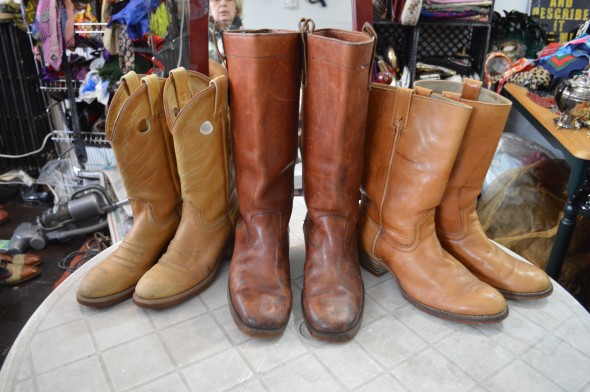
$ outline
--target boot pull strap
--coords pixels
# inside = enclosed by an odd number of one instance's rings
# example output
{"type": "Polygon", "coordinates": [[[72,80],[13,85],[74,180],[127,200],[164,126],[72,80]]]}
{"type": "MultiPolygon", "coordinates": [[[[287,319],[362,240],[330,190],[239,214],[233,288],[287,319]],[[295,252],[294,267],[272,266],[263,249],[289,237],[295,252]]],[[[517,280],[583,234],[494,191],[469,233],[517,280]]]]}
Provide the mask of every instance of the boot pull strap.
{"type": "Polygon", "coordinates": [[[456,101],[460,101],[461,97],[461,95],[460,93],[445,91],[443,91],[442,94],[443,97],[456,101]]]}
{"type": "Polygon", "coordinates": [[[311,19],[306,18],[302,18],[299,22],[299,27],[301,34],[303,50],[303,63],[302,70],[303,68],[302,77],[302,86],[305,87],[307,80],[307,50],[306,39],[307,33],[315,31],[315,22],[311,19]]]}
{"type": "Polygon", "coordinates": [[[228,93],[228,81],[226,75],[221,75],[210,81],[210,86],[214,85],[216,90],[215,99],[215,103],[214,114],[218,115],[226,111],[227,111],[228,93]]]}
{"type": "Polygon", "coordinates": [[[369,83],[371,82],[373,65],[375,60],[376,54],[377,44],[376,46],[377,40],[377,34],[373,27],[369,22],[365,22],[363,26],[362,31],[372,37],[373,37],[373,48],[372,53],[371,60],[369,64],[369,83]]]}
{"type": "MultiPolygon", "coordinates": [[[[216,51],[222,64],[227,68],[227,65],[226,56],[220,51],[217,40],[215,36],[215,28],[213,28],[211,32],[212,40],[216,51]]],[[[223,42],[223,35],[224,31],[221,31],[221,38],[223,42]]]]}
{"type": "Polygon", "coordinates": [[[415,86],[414,89],[415,93],[419,96],[430,97],[432,93],[432,90],[424,87],[419,86],[415,86]]]}
{"type": "Polygon", "coordinates": [[[130,95],[139,88],[140,84],[140,77],[133,71],[129,71],[129,72],[122,76],[121,79],[121,86],[125,86],[123,87],[127,89],[128,94],[130,95]]]}
{"type": "Polygon", "coordinates": [[[471,79],[465,79],[461,93],[461,97],[464,99],[476,101],[478,98],[481,88],[483,82],[471,79]]]}
{"type": "Polygon", "coordinates": [[[392,120],[391,124],[393,128],[397,131],[403,131],[407,122],[411,105],[411,101],[414,93],[414,89],[402,88],[398,88],[396,92],[395,104],[394,104],[392,120]]]}
{"type": "Polygon", "coordinates": [[[160,84],[161,84],[159,78],[155,75],[147,75],[141,79],[141,83],[146,85],[147,88],[148,98],[152,116],[155,116],[159,114],[162,106],[161,94],[162,90],[160,84]]]}
{"type": "Polygon", "coordinates": [[[188,73],[184,67],[180,67],[170,71],[169,76],[174,84],[174,88],[176,93],[176,99],[180,108],[177,109],[181,109],[186,106],[192,96],[189,88],[188,77],[188,73]]]}

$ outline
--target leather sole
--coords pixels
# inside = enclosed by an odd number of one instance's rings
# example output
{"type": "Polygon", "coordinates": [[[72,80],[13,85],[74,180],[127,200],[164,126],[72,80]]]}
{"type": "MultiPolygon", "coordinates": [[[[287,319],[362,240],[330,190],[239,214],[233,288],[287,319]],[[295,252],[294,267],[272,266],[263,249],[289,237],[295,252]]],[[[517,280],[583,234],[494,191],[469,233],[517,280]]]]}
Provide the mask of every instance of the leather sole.
{"type": "MultiPolygon", "coordinates": [[[[263,338],[268,339],[275,338],[281,336],[284,332],[288,323],[288,318],[286,323],[280,327],[275,329],[261,328],[250,326],[243,322],[237,313],[234,305],[228,285],[227,295],[230,312],[235,323],[240,330],[240,331],[248,336],[256,338],[263,338]]],[[[291,312],[291,309],[289,309],[289,316],[291,312]]]]}
{"type": "Polygon", "coordinates": [[[547,289],[539,292],[524,293],[522,292],[512,292],[507,290],[496,288],[506,299],[517,300],[534,300],[541,299],[547,297],[552,293],[553,289],[552,283],[547,289]]]}
{"type": "MultiPolygon", "coordinates": [[[[352,340],[358,332],[362,323],[362,321],[364,310],[364,303],[365,299],[364,292],[364,284],[363,286],[363,296],[361,308],[361,314],[359,318],[352,328],[346,331],[342,332],[331,332],[321,331],[314,328],[308,320],[305,310],[303,310],[303,316],[306,327],[308,331],[312,337],[318,340],[330,342],[344,342],[352,340]]],[[[301,301],[301,305],[302,309],[305,309],[303,305],[303,295],[302,293],[301,301]]]]}
{"type": "Polygon", "coordinates": [[[135,293],[133,295],[133,300],[134,304],[142,308],[155,309],[163,309],[175,306],[197,295],[206,289],[213,281],[219,269],[221,262],[225,259],[228,254],[231,255],[233,248],[233,237],[230,237],[226,242],[216,261],[214,268],[203,280],[196,285],[185,291],[176,295],[164,298],[152,299],[148,299],[140,297],[135,293]]]}
{"type": "Polygon", "coordinates": [[[360,248],[359,251],[359,259],[361,266],[374,275],[373,271],[388,271],[392,276],[396,282],[399,289],[403,297],[409,302],[421,310],[437,317],[456,322],[467,324],[488,324],[497,323],[503,320],[508,316],[509,312],[507,307],[500,313],[489,315],[467,315],[459,314],[435,308],[420,302],[411,296],[405,289],[391,269],[386,265],[379,261],[372,258],[360,248]]]}
{"type": "Polygon", "coordinates": [[[82,296],[78,294],[76,295],[77,302],[85,306],[96,308],[103,308],[114,305],[132,297],[135,287],[135,285],[123,291],[109,296],[95,298],[82,296]]]}

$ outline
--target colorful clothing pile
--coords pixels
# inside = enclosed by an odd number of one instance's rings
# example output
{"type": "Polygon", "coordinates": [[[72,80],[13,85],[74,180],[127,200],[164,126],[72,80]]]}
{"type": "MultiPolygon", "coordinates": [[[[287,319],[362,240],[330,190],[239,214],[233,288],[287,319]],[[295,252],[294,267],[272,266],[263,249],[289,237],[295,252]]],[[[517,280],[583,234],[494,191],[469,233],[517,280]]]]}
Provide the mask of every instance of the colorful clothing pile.
{"type": "Polygon", "coordinates": [[[489,19],[493,2],[490,0],[424,0],[420,16],[422,19],[437,20],[447,20],[451,19],[455,20],[476,21],[487,22],[489,19]]]}
{"type": "Polygon", "coordinates": [[[552,54],[542,57],[537,60],[538,65],[549,71],[554,78],[567,78],[575,72],[583,70],[589,64],[590,58],[590,35],[584,35],[565,44],[552,54]]]}

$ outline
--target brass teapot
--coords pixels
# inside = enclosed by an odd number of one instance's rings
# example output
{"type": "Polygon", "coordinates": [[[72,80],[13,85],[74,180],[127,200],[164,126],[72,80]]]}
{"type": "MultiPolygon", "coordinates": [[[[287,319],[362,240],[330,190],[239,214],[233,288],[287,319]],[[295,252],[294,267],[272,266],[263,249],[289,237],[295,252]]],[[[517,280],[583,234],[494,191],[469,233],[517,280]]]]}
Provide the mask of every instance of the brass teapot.
{"type": "Polygon", "coordinates": [[[560,113],[559,117],[555,118],[554,121],[558,127],[569,129],[581,129],[588,121],[590,114],[590,75],[586,74],[581,74],[565,81],[558,86],[555,93],[555,101],[560,113]]]}

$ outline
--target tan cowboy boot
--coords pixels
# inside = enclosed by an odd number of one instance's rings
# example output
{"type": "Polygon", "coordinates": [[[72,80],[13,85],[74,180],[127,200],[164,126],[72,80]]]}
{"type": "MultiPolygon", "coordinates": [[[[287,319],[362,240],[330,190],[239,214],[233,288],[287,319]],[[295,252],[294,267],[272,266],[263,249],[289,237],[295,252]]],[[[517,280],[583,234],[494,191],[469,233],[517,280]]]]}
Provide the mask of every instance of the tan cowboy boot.
{"type": "Polygon", "coordinates": [[[489,240],[481,226],[476,210],[477,199],[482,189],[483,183],[506,123],[511,106],[511,101],[491,91],[481,88],[481,82],[469,80],[464,83],[439,81],[428,82],[420,81],[415,84],[457,100],[472,107],[473,111],[467,127],[442,200],[436,211],[436,228],[439,239],[444,248],[467,267],[478,278],[499,290],[508,299],[534,299],[546,297],[552,293],[552,284],[546,273],[537,267],[516,258],[507,253],[496,244],[489,240]]]}
{"type": "Polygon", "coordinates": [[[241,216],[236,227],[235,245],[230,267],[229,286],[229,304],[232,315],[238,327],[246,334],[256,337],[272,337],[280,335],[284,330],[290,317],[292,298],[290,286],[288,225],[292,209],[294,190],[294,169],[297,153],[298,110],[301,70],[301,37],[299,32],[271,30],[236,30],[222,34],[229,76],[229,85],[233,148],[236,176],[236,185],[241,216]]]}
{"type": "Polygon", "coordinates": [[[197,72],[179,68],[171,71],[164,88],[164,110],[173,136],[182,195],[182,217],[174,238],[157,264],[144,274],[136,286],[133,300],[139,306],[149,308],[164,308],[178,304],[196,295],[208,286],[213,279],[227,248],[232,244],[235,220],[238,212],[236,193],[230,173],[227,92],[227,76],[220,76],[212,80],[197,72]]]}
{"type": "Polygon", "coordinates": [[[376,34],[330,29],[315,30],[312,20],[304,20],[301,27],[306,34],[305,57],[306,82],[303,91],[303,143],[302,147],[304,196],[308,212],[304,226],[306,250],[302,303],[304,319],[310,334],[320,340],[343,341],[352,339],[360,328],[364,302],[364,289],[359,267],[356,229],[359,212],[359,192],[363,170],[365,128],[369,93],[369,81],[376,34]]]}
{"type": "Polygon", "coordinates": [[[442,318],[465,323],[491,323],[500,321],[508,315],[508,308],[502,295],[492,287],[476,278],[468,269],[442,249],[435,232],[435,209],[439,205],[471,111],[469,107],[449,100],[417,96],[413,90],[380,85],[371,85],[365,152],[365,167],[359,223],[361,264],[371,272],[379,276],[389,271],[394,277],[403,296],[421,310],[442,318]]]}
{"type": "Polygon", "coordinates": [[[134,221],[132,229],[113,253],[85,275],[78,289],[77,299],[80,304],[95,307],[105,307],[119,302],[132,296],[136,284],[144,273],[151,268],[165,250],[176,231],[180,218],[180,188],[172,138],[163,112],[162,95],[165,80],[152,75],[140,79],[133,71],[123,77],[121,84],[113,98],[106,120],[106,133],[111,143],[133,212],[134,221]]]}

